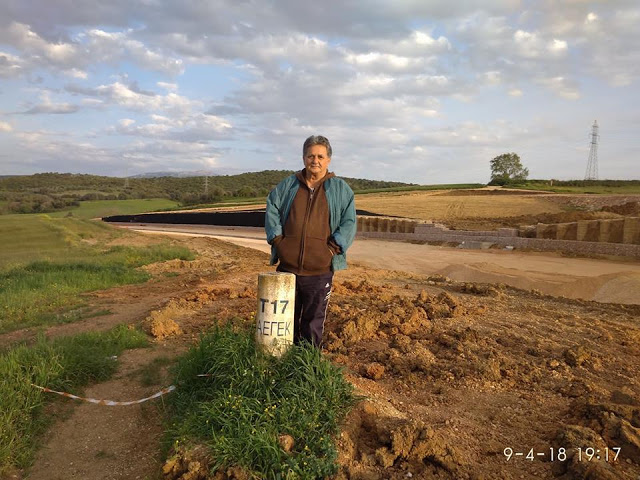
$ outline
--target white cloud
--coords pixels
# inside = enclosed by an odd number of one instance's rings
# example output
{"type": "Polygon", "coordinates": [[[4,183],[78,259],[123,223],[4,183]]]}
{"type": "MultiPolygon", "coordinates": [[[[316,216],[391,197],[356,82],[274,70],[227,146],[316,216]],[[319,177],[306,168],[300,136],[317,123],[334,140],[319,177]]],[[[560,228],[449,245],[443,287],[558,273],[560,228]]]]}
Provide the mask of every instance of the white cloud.
{"type": "Polygon", "coordinates": [[[195,100],[191,100],[186,97],[173,93],[169,93],[165,95],[159,95],[152,92],[146,92],[134,87],[131,85],[126,85],[120,82],[115,82],[111,84],[101,85],[94,88],[79,87],[75,85],[70,85],[66,87],[67,91],[74,94],[84,95],[90,97],[97,97],[105,102],[120,106],[127,109],[150,112],[161,111],[170,111],[174,113],[183,113],[202,106],[202,102],[195,100]]]}
{"type": "Polygon", "coordinates": [[[13,127],[9,123],[1,121],[0,122],[0,132],[9,132],[13,131],[13,127]]]}
{"type": "Polygon", "coordinates": [[[566,41],[554,39],[548,44],[547,49],[552,55],[559,56],[565,55],[568,49],[568,45],[566,41]]]}
{"type": "Polygon", "coordinates": [[[141,169],[152,165],[155,160],[176,166],[227,162],[256,169],[255,159],[293,158],[297,168],[300,137],[321,131],[334,138],[347,172],[362,172],[360,152],[377,168],[390,170],[375,175],[403,175],[414,181],[416,170],[446,177],[477,171],[474,163],[506,144],[511,149],[525,148],[536,134],[547,143],[548,133],[536,128],[524,136],[515,125],[530,125],[529,118],[561,115],[566,124],[576,124],[583,112],[573,100],[589,97],[589,108],[600,111],[623,110],[639,101],[635,86],[640,78],[640,8],[627,0],[609,0],[607,4],[579,1],[526,3],[517,0],[477,2],[421,1],[330,2],[322,7],[308,2],[152,2],[109,2],[95,3],[61,2],[8,0],[0,3],[0,66],[2,111],[33,114],[14,118],[10,139],[20,139],[23,157],[66,159],[76,147],[83,161],[95,154],[96,164],[115,165],[125,156],[141,169]],[[44,132],[52,118],[35,114],[72,113],[56,126],[65,138],[44,132]],[[24,132],[22,126],[29,124],[33,131],[24,132]],[[38,97],[46,89],[51,98],[38,97]]]}
{"type": "Polygon", "coordinates": [[[419,66],[420,62],[408,58],[386,53],[374,52],[370,52],[366,54],[350,54],[346,55],[346,61],[358,67],[381,67],[385,70],[400,71],[405,70],[413,65],[415,66],[419,66]]]}
{"type": "Polygon", "coordinates": [[[80,70],[76,68],[72,68],[72,69],[64,71],[64,74],[73,78],[80,79],[87,79],[88,75],[86,71],[80,70]]]}
{"type": "Polygon", "coordinates": [[[195,142],[190,143],[179,141],[154,138],[150,141],[135,141],[131,143],[121,143],[114,147],[101,146],[82,140],[65,137],[49,131],[24,131],[13,133],[15,143],[12,148],[12,155],[3,167],[15,172],[33,173],[39,171],[52,171],[85,173],[91,171],[113,176],[120,176],[137,172],[160,171],[193,171],[216,166],[223,150],[195,142]],[[38,158],[37,164],[30,160],[38,158]]]}
{"type": "Polygon", "coordinates": [[[41,94],[41,99],[39,103],[30,107],[26,110],[19,113],[30,115],[45,114],[70,114],[75,113],[79,110],[78,106],[70,103],[62,102],[52,102],[50,98],[50,92],[44,90],[41,94]]]}
{"type": "Polygon", "coordinates": [[[536,58],[540,56],[542,44],[538,34],[534,32],[529,32],[521,30],[517,30],[513,35],[513,39],[516,45],[518,54],[523,57],[528,58],[536,58]]]}
{"type": "Polygon", "coordinates": [[[556,76],[558,77],[540,79],[539,82],[558,94],[562,97],[571,100],[576,100],[580,98],[580,95],[576,85],[564,77],[560,76],[556,76]]]}
{"type": "Polygon", "coordinates": [[[482,74],[482,78],[484,79],[487,84],[493,85],[497,85],[501,83],[502,81],[502,75],[500,71],[487,71],[482,74]]]}
{"type": "Polygon", "coordinates": [[[435,56],[445,54],[453,48],[448,38],[441,36],[437,38],[433,38],[429,32],[415,30],[399,39],[395,38],[377,38],[374,36],[361,42],[364,45],[360,48],[376,51],[379,51],[399,56],[416,58],[425,61],[430,59],[435,56]]]}
{"type": "Polygon", "coordinates": [[[22,59],[17,56],[4,52],[0,52],[0,77],[15,77],[21,74],[24,68],[22,59]]]}
{"type": "Polygon", "coordinates": [[[21,68],[11,73],[22,73],[43,67],[77,78],[88,78],[85,70],[86,66],[99,62],[112,63],[130,60],[145,69],[162,72],[172,75],[179,75],[185,70],[181,59],[174,58],[159,49],[151,49],[146,47],[143,42],[130,38],[131,32],[106,32],[102,30],[92,29],[81,33],[72,40],[64,41],[49,41],[33,30],[30,25],[14,21],[6,28],[0,29],[0,44],[9,45],[20,52],[20,56],[10,59],[13,65],[22,64],[21,68]]]}
{"type": "Polygon", "coordinates": [[[131,32],[107,32],[97,29],[89,30],[85,35],[87,39],[87,49],[89,53],[102,61],[119,61],[128,58],[143,68],[155,71],[164,72],[173,75],[178,75],[184,72],[184,68],[182,59],[172,57],[167,55],[159,49],[153,50],[146,47],[143,42],[130,38],[131,32]]]}
{"type": "Polygon", "coordinates": [[[162,88],[169,91],[174,91],[178,90],[178,86],[176,83],[158,82],[157,81],[157,85],[162,88]]]}
{"type": "Polygon", "coordinates": [[[32,31],[28,25],[16,22],[12,22],[7,28],[0,30],[0,42],[10,45],[29,55],[32,58],[36,59],[37,63],[43,62],[58,66],[67,67],[71,66],[77,58],[79,51],[76,45],[66,42],[57,42],[59,43],[48,42],[36,33],[32,31]]]}
{"type": "Polygon", "coordinates": [[[103,100],[95,98],[82,98],[80,103],[84,106],[98,108],[105,106],[105,102],[103,100]]]}
{"type": "Polygon", "coordinates": [[[164,139],[179,142],[191,142],[200,143],[229,138],[232,130],[232,125],[226,121],[216,116],[203,114],[196,114],[179,118],[172,118],[156,115],[151,116],[152,122],[140,124],[130,119],[121,119],[116,126],[108,129],[109,133],[138,137],[164,139]]]}

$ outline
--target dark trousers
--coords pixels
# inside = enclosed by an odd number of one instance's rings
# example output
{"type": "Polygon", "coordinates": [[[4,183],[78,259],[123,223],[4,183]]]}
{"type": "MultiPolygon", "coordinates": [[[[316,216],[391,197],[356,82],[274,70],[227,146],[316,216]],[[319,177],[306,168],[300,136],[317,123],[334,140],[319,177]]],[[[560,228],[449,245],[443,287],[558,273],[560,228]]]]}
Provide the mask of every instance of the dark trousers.
{"type": "Polygon", "coordinates": [[[294,322],[294,343],[299,344],[304,341],[308,341],[318,348],[322,348],[322,341],[325,319],[332,287],[333,271],[325,274],[312,276],[302,276],[296,275],[296,288],[294,322]]]}

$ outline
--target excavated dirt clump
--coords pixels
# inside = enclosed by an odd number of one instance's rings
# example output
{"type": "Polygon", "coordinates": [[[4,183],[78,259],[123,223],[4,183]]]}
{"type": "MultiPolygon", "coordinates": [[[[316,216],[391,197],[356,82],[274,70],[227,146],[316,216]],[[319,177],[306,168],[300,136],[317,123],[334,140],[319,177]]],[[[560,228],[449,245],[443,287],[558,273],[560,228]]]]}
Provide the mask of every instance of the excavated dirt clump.
{"type": "Polygon", "coordinates": [[[329,305],[328,330],[329,340],[328,349],[335,352],[364,340],[387,339],[398,334],[419,336],[432,330],[433,323],[470,313],[457,299],[447,292],[442,292],[437,295],[432,295],[423,290],[413,300],[409,297],[386,293],[382,287],[375,288],[364,281],[357,285],[350,284],[336,285],[333,292],[334,298],[341,296],[329,305]],[[345,295],[345,291],[358,292],[358,295],[345,295]]]}
{"type": "Polygon", "coordinates": [[[377,406],[370,402],[363,402],[351,414],[338,440],[340,471],[336,478],[341,480],[345,479],[388,478],[392,479],[409,478],[456,478],[460,466],[465,464],[464,456],[455,446],[455,442],[441,431],[425,425],[418,421],[396,416],[385,415],[377,406]]]}
{"type": "Polygon", "coordinates": [[[175,319],[184,313],[184,308],[180,306],[177,302],[171,300],[161,309],[152,311],[143,323],[150,334],[155,338],[161,340],[168,337],[183,334],[182,330],[175,319]]]}
{"type": "Polygon", "coordinates": [[[238,318],[252,319],[255,313],[255,307],[256,289],[240,285],[229,286],[212,283],[201,278],[196,287],[191,291],[185,292],[181,296],[170,299],[162,308],[152,311],[143,322],[144,328],[155,338],[160,340],[196,330],[201,332],[203,316],[212,325],[216,323],[223,323],[238,318]]]}
{"type": "Polygon", "coordinates": [[[563,449],[567,456],[566,460],[555,462],[553,472],[557,476],[565,475],[563,478],[575,479],[606,480],[615,480],[619,478],[617,472],[602,458],[592,457],[589,462],[584,452],[586,445],[597,451],[604,452],[608,445],[603,438],[591,429],[577,425],[568,425],[558,432],[555,445],[556,451],[563,449]],[[578,449],[582,449],[582,454],[578,454],[578,449]]]}
{"type": "Polygon", "coordinates": [[[602,436],[608,445],[622,448],[624,455],[634,462],[640,464],[640,400],[632,394],[630,389],[624,388],[612,392],[610,396],[611,402],[599,402],[590,398],[576,402],[576,409],[585,425],[602,436]]]}
{"type": "Polygon", "coordinates": [[[178,447],[173,450],[173,454],[167,460],[163,466],[162,470],[163,480],[249,480],[253,477],[245,470],[236,466],[211,472],[211,459],[208,454],[207,446],[201,445],[189,449],[178,447]]]}
{"type": "Polygon", "coordinates": [[[493,379],[501,378],[499,360],[495,358],[479,357],[471,350],[479,350],[474,344],[479,336],[472,328],[450,327],[446,322],[454,318],[462,318],[468,315],[479,315],[487,309],[482,305],[468,305],[446,291],[434,295],[422,290],[414,297],[388,294],[387,289],[363,281],[357,284],[351,283],[337,286],[334,296],[327,322],[327,350],[337,356],[355,354],[360,361],[353,366],[366,377],[377,380],[388,374],[405,378],[410,382],[420,381],[419,377],[434,378],[474,375],[493,379]],[[452,371],[441,366],[452,356],[458,356],[463,353],[470,357],[464,368],[452,371]],[[337,297],[346,291],[359,293],[337,297]]]}

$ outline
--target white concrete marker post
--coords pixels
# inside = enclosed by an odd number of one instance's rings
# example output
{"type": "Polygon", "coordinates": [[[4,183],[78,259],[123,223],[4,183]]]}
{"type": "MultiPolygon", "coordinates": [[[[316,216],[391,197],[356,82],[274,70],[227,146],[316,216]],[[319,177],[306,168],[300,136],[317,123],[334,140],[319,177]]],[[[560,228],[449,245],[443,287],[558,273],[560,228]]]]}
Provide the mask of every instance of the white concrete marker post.
{"type": "Polygon", "coordinates": [[[256,342],[267,352],[275,356],[281,356],[293,343],[295,295],[295,274],[283,272],[260,273],[258,279],[256,319],[256,342]]]}

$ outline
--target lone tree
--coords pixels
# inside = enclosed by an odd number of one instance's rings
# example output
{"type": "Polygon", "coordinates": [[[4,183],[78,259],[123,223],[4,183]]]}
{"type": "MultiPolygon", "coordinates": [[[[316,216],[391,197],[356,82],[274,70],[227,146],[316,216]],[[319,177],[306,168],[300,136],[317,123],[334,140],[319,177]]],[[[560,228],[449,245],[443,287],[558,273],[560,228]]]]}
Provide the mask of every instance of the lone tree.
{"type": "Polygon", "coordinates": [[[527,179],[529,172],[527,168],[524,168],[520,161],[520,157],[515,153],[504,153],[492,159],[490,163],[491,169],[491,179],[488,185],[504,185],[521,182],[527,179]]]}

